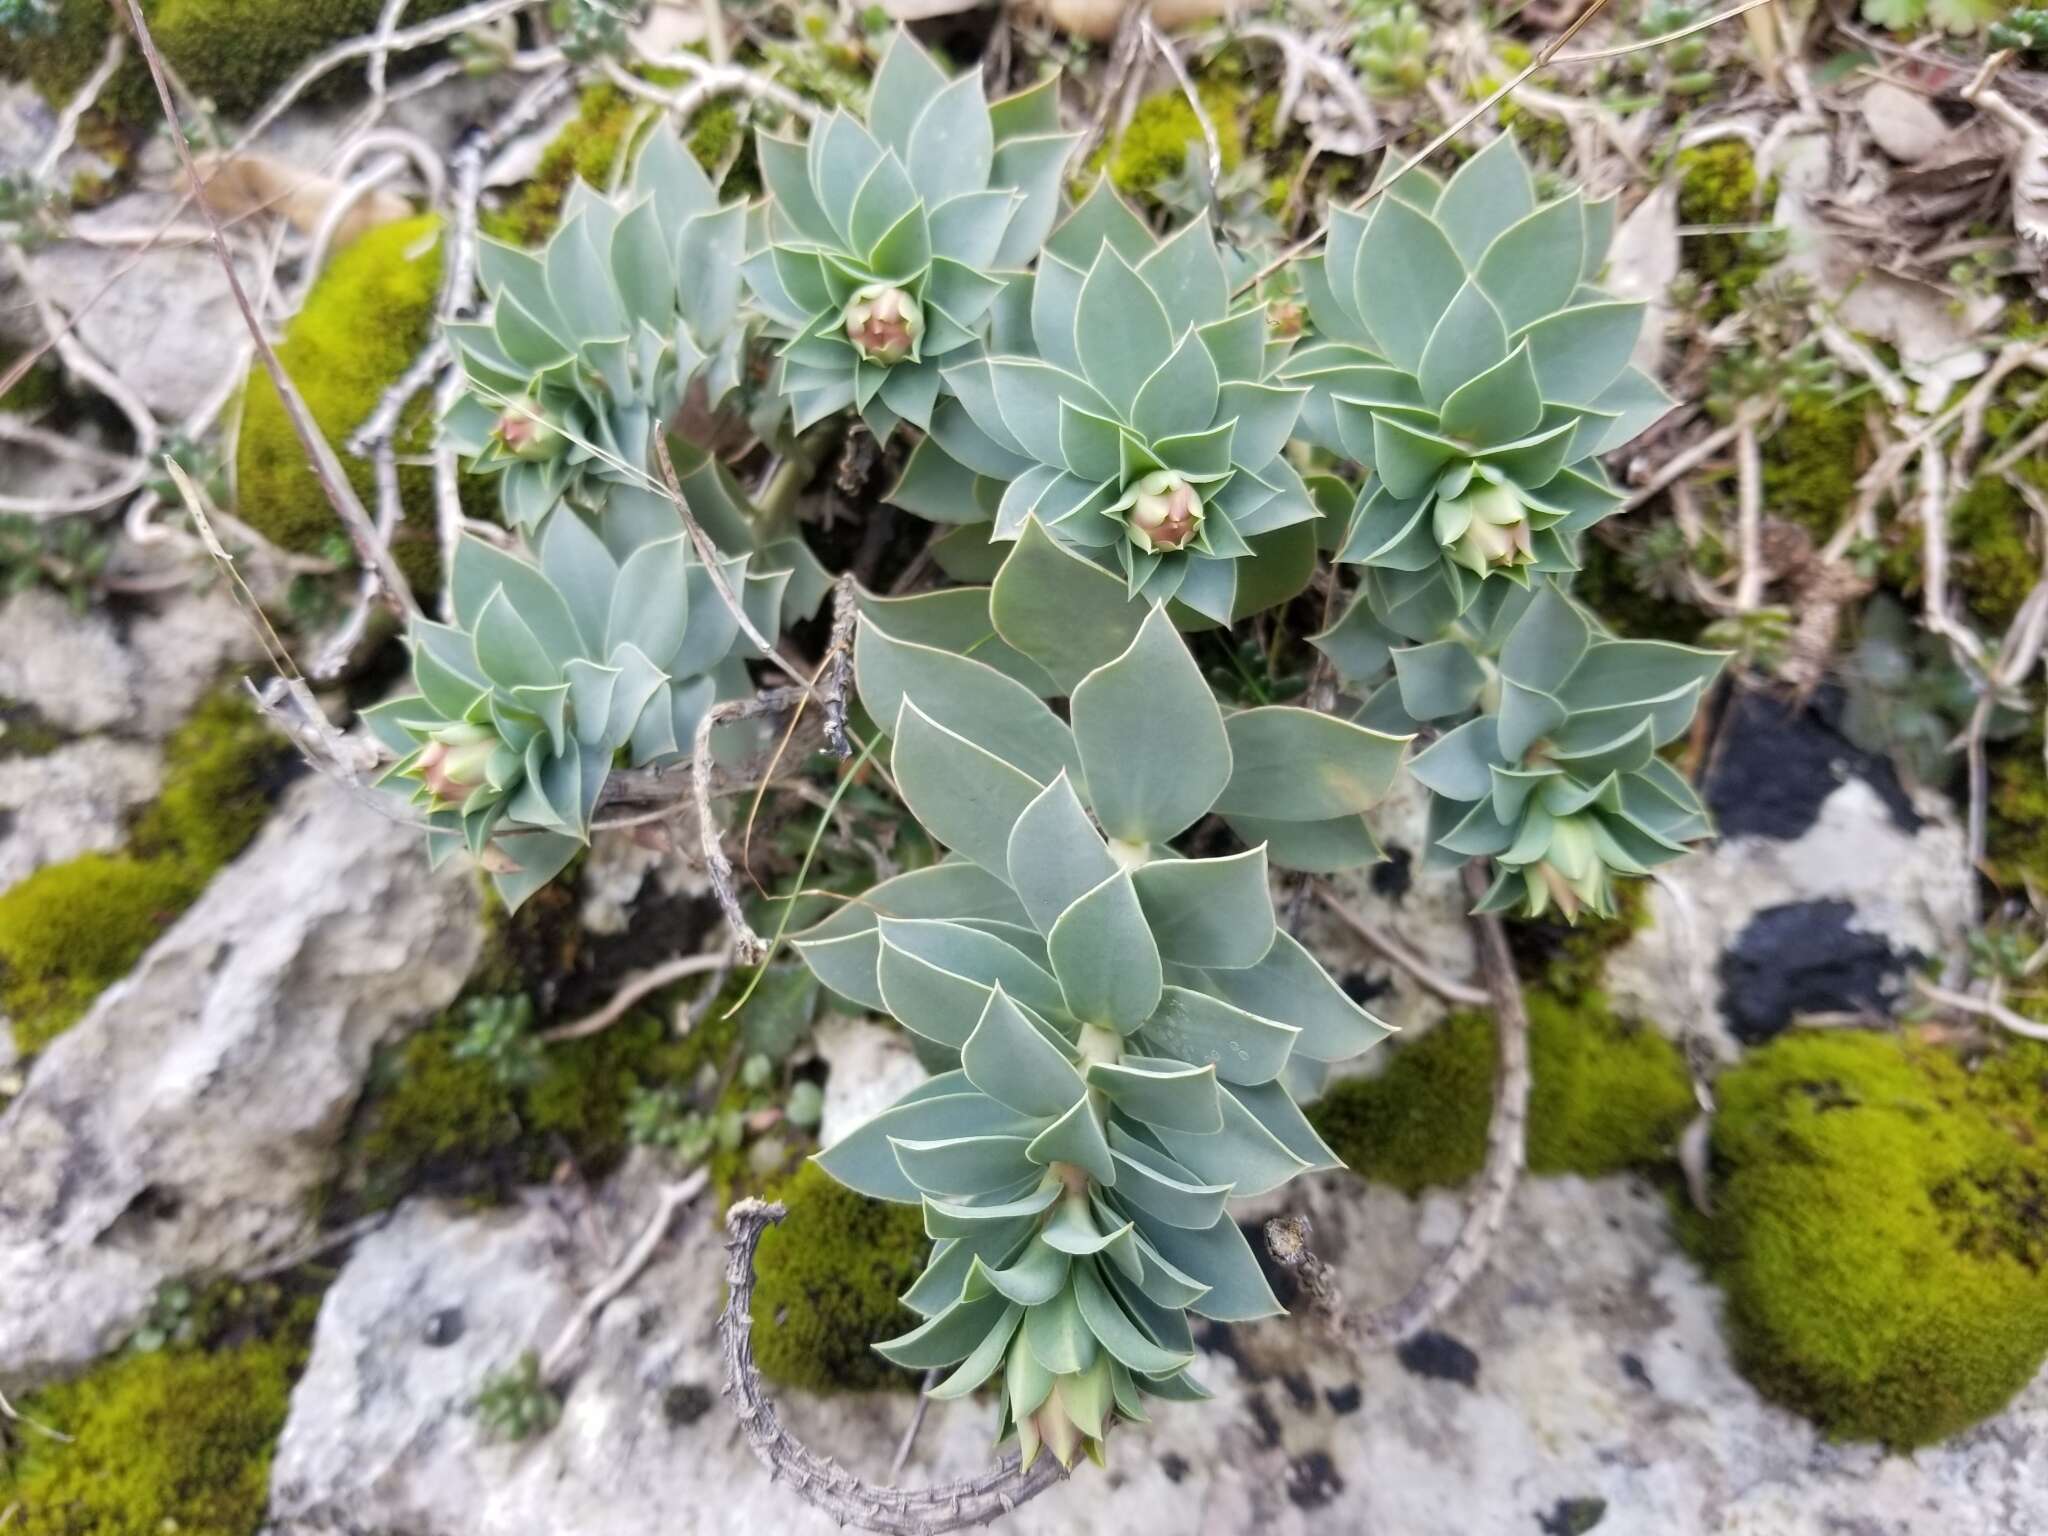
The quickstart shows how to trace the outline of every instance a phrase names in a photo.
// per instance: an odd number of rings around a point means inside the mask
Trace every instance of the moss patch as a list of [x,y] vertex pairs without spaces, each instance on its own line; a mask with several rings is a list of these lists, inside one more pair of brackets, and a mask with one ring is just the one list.
[[894,1366],[873,1351],[871,1344],[907,1332],[920,1320],[897,1300],[921,1272],[929,1247],[918,1207],[874,1200],[844,1188],[814,1163],[807,1163],[775,1194],[789,1209],[787,1220],[763,1233],[757,1254],[757,1285],[752,1299],[753,1343],[763,1375],[782,1386],[816,1392],[914,1386],[918,1377]]
[[2048,888],[2048,763],[2044,763],[2042,729],[2038,721],[2010,741],[1992,744],[1988,760],[1990,788],[1986,851],[1988,870],[1997,882],[2013,892],[2025,891],[2030,881]]
[[[1950,549],[1949,580],[1978,624],[1995,635],[2005,632],[2038,577],[2041,561],[2032,544],[2033,514],[2016,489],[2001,477],[1978,478],[1950,505],[1947,524]],[[1885,562],[1885,575],[1909,596],[1921,590],[1923,531],[1918,520],[1905,523]]]
[[1764,505],[1771,514],[1804,527],[1823,540],[1833,535],[1856,498],[1856,483],[1870,458],[1863,413],[1857,404],[1843,405],[1819,396],[1802,393],[1788,402],[1784,421],[1762,444]]
[[[211,99],[220,111],[235,117],[253,113],[303,63],[332,44],[375,30],[382,0],[202,0],[144,0],[151,31],[166,59],[197,94]],[[17,41],[0,34],[0,75],[28,78],[52,105],[62,105],[91,76],[103,53],[113,13],[104,0],[58,0],[56,26],[46,35]],[[159,119],[159,102],[142,60],[133,51],[100,101],[103,111],[141,128]],[[413,24],[454,9],[461,0],[415,0],[405,19]],[[339,70],[312,93],[330,95],[361,79],[361,67]]]
[[[1139,104],[1122,136],[1092,159],[1090,170],[1106,167],[1112,183],[1127,196],[1149,201],[1156,187],[1181,175],[1191,146],[1206,154],[1206,143],[1200,122],[1184,94],[1177,88],[1150,95]],[[1215,130],[1225,173],[1235,169],[1243,155],[1242,92],[1233,82],[1203,78],[1195,89]]]
[[[432,325],[442,268],[436,219],[426,215],[373,229],[335,255],[286,331],[278,356],[329,441],[343,443],[373,411],[385,389],[413,362]],[[258,368],[249,378],[237,448],[237,511],[242,519],[272,542],[299,553],[322,553],[340,530],[267,373]],[[438,547],[432,523],[432,470],[424,465],[400,466],[397,478],[408,515],[394,541],[394,554],[415,586],[437,586]],[[431,401],[422,394],[405,411],[398,436],[401,451],[424,450],[430,437]],[[350,480],[368,505],[376,497],[371,464],[345,454],[341,458]]]
[[[1752,223],[1761,218],[1773,195],[1770,187],[1758,184],[1753,155],[1746,143],[1730,139],[1681,150],[1675,162],[1680,179],[1678,218],[1682,225],[1718,225]],[[1706,289],[1704,313],[1708,321],[1721,319],[1740,304],[1740,294],[1755,283],[1770,262],[1766,248],[1742,234],[1711,234],[1688,237],[1683,243],[1684,262]]]
[[2036,1371],[2048,1349],[2048,1180],[2040,1152],[2048,1127],[2048,1051],[2018,1045],[1972,1070],[1946,1050],[1873,1033],[1790,1033],[1754,1053],[1719,1081],[1714,1147],[1716,1215],[1696,1230],[1704,1259],[1729,1298],[1727,1315],[1738,1364],[1761,1389],[1841,1436],[1912,1447],[1951,1435],[2001,1407]]
[[[285,1420],[292,1383],[304,1364],[317,1300],[301,1296],[259,1319],[260,1332],[250,1337],[250,1319],[272,1311],[273,1294],[250,1306],[251,1298],[212,1291],[199,1300],[213,1349],[184,1346],[116,1355],[75,1380],[47,1387],[19,1405],[24,1414],[71,1437],[66,1444],[28,1430],[15,1439],[11,1454],[0,1441],[0,1508],[17,1507],[9,1532],[35,1536],[252,1536],[266,1510],[272,1452]],[[238,1329],[244,1337],[223,1342]]]
[[15,1041],[24,1052],[40,1050],[82,1016],[101,991],[127,973],[162,930],[199,896],[216,871],[244,848],[262,822],[289,750],[235,693],[225,692],[205,702],[167,742],[163,793],[137,819],[129,848],[115,853],[92,853],[45,867],[0,895],[0,1010],[12,1016]]
[[[1532,1075],[1528,1154],[1532,1173],[1595,1176],[1662,1163],[1693,1110],[1693,1095],[1678,1047],[1651,1029],[1617,1019],[1597,993],[1585,993],[1574,1006],[1545,991],[1528,994]],[[1495,1031],[1490,1016],[1475,1011],[1453,1014],[1410,1046],[1398,1048],[1379,1077],[1345,1080],[1309,1110],[1309,1118],[1332,1148],[1360,1175],[1413,1195],[1426,1188],[1460,1184],[1477,1174],[1482,1165],[1496,1063]]]

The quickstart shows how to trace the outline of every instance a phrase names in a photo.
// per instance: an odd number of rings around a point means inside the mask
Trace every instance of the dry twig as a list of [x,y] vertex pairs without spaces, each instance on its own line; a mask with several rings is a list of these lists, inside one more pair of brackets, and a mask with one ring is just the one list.
[[719,1323],[728,1375],[725,1389],[751,1448],[775,1481],[785,1481],[798,1496],[839,1523],[892,1536],[932,1536],[994,1521],[1059,1482],[1065,1476],[1054,1458],[1042,1454],[1030,1469],[1021,1468],[1017,1453],[1008,1453],[994,1470],[979,1477],[916,1490],[871,1484],[809,1450],[783,1427],[764,1391],[751,1349],[754,1254],[763,1231],[784,1219],[785,1207],[749,1198],[734,1203],[727,1216],[729,1300]]
[[662,1190],[652,1217],[622,1261],[587,1294],[541,1359],[539,1374],[542,1381],[553,1385],[560,1380],[601,1311],[627,1289],[651,1260],[666,1237],[677,1212],[697,1198],[708,1184],[708,1169],[701,1167]]

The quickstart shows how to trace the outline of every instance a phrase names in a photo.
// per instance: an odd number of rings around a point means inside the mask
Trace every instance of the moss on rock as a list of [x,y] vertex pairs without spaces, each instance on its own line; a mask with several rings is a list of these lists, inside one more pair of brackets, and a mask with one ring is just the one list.
[[[1678,1048],[1654,1030],[1616,1018],[1596,992],[1569,1003],[1545,991],[1528,995],[1532,1073],[1528,1153],[1531,1172],[1592,1177],[1662,1163],[1694,1109],[1689,1079]],[[1496,1038],[1491,1016],[1474,1011],[1451,1015],[1411,1045],[1396,1049],[1381,1075],[1341,1082],[1308,1112],[1328,1144],[1360,1175],[1413,1195],[1426,1188],[1460,1184],[1477,1174],[1483,1162],[1496,1062]]]
[[[380,226],[336,253],[289,326],[277,354],[322,431],[334,443],[344,442],[373,411],[385,390],[408,368],[429,335],[441,277],[441,249],[436,218],[423,216]],[[320,553],[340,534],[338,526],[267,372],[253,369],[245,397],[236,458],[237,515],[271,542],[300,553]],[[409,513],[394,542],[394,553],[415,585],[437,585],[438,546],[432,524],[432,471],[424,465],[400,466],[399,491]],[[408,406],[400,425],[400,449],[424,449],[430,432],[431,402],[424,394]],[[370,503],[376,495],[371,464],[344,454],[342,462],[359,495]]]
[[1754,1052],[1720,1080],[1714,1132],[1715,1214],[1694,1229],[1706,1263],[1728,1294],[1727,1318],[1738,1364],[1760,1388],[1838,1435],[1907,1447],[1942,1439],[1994,1412],[2034,1376],[2048,1350],[2048,1175],[2040,1150],[2048,1131],[2048,1050],[2017,1044],[1973,1070],[1943,1048],[1875,1034],[1793,1032]]
[[2001,885],[2012,891],[2025,891],[2030,882],[2048,886],[2048,761],[2044,761],[2043,730],[2037,720],[2013,739],[1993,744],[1988,755],[1990,787],[1986,850],[1988,871]]
[[[232,117],[253,113],[305,62],[331,45],[376,30],[383,0],[146,0],[143,9],[163,56],[192,90]],[[0,75],[29,79],[53,106],[61,106],[85,83],[100,62],[115,12],[103,0],[58,0],[55,26],[42,35],[16,39],[0,33]],[[134,49],[100,99],[101,110],[127,124],[144,128],[158,121],[161,108],[144,63]],[[363,78],[360,65],[338,70],[314,88],[313,99],[337,93]],[[462,0],[414,0],[405,17],[410,25],[454,9]]]
[[918,1207],[875,1200],[843,1187],[815,1163],[807,1163],[775,1194],[789,1209],[785,1222],[764,1232],[756,1257],[757,1284],[752,1300],[753,1342],[758,1364],[767,1379],[787,1387],[816,1392],[914,1386],[916,1379],[874,1352],[871,1345],[914,1328],[919,1319],[897,1300],[920,1273],[929,1249]]
[[158,799],[139,814],[128,849],[111,853],[90,853],[42,868],[0,895],[0,1010],[11,1017],[16,1044],[25,1053],[40,1050],[81,1017],[101,991],[127,973],[164,928],[198,897],[217,870],[245,847],[262,822],[288,750],[235,692],[225,692],[206,700],[167,742],[163,786]]
[[118,1355],[76,1380],[48,1387],[20,1405],[26,1415],[71,1437],[67,1444],[31,1432],[20,1437],[11,1456],[0,1457],[0,1507],[16,1510],[8,1531],[27,1536],[250,1536],[262,1523],[267,1502],[271,1457],[286,1416],[292,1381],[303,1364],[305,1349],[300,1336],[251,1342],[219,1353],[174,1350]]
[[[1761,217],[1774,194],[1770,186],[1759,186],[1752,150],[1741,140],[1722,140],[1682,150],[1674,162],[1680,178],[1677,214],[1681,224],[1698,226],[1752,223]],[[1741,293],[1756,282],[1770,262],[1766,249],[1745,235],[1718,233],[1694,237],[1684,242],[1685,263],[1706,288],[1704,315],[1710,321],[1724,317],[1739,306]]]
[[1862,411],[1856,404],[1844,405],[1816,395],[1800,394],[1788,401],[1783,422],[1762,443],[1764,505],[1772,515],[1797,524],[1824,541],[1834,534],[1856,499],[1856,485],[1869,460],[1868,435]]

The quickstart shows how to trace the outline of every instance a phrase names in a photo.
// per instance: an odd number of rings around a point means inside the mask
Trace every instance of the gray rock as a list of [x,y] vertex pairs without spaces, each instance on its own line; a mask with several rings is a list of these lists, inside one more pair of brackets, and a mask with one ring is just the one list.
[[[1673,1036],[1689,1032],[1726,1058],[1739,1050],[1739,1036],[1729,1019],[1751,1033],[1746,1010],[1724,998],[1724,975],[1740,974],[1757,986],[1754,967],[1727,967],[1722,961],[1766,909],[1843,901],[1853,908],[1845,929],[1878,941],[1896,955],[1940,956],[1956,951],[1967,932],[1971,878],[1962,830],[1941,797],[1924,793],[1913,801],[1916,825],[1910,831],[1866,778],[1852,775],[1825,797],[1810,825],[1790,841],[1762,834],[1731,837],[1665,867],[1646,892],[1651,921],[1609,959],[1607,991],[1623,1012],[1653,1021]],[[1798,996],[1797,977],[1786,975],[1782,991]]]
[[314,777],[292,788],[256,841],[163,936],[137,968],[35,1061],[24,1090],[0,1120],[0,1380],[26,1378],[85,1362],[117,1342],[163,1278],[199,1268],[240,1268],[280,1253],[308,1233],[308,1196],[326,1174],[329,1154],[355,1101],[372,1048],[384,1035],[445,1005],[461,986],[482,944],[475,881],[458,867],[430,876],[415,831],[384,818],[339,786]]
[[174,728],[232,664],[253,658],[261,650],[251,627],[223,587],[203,591],[180,590],[140,610],[122,630],[100,608],[77,614],[58,593],[34,588],[0,603],[0,697],[32,705],[51,724],[74,735],[106,731],[160,739]]
[[[1606,1505],[1602,1530],[1696,1536],[1721,1533],[2023,1536],[2048,1527],[2048,1488],[2028,1469],[2048,1447],[2048,1380],[2036,1383],[2003,1415],[1953,1442],[1906,1457],[1824,1441],[1810,1425],[1763,1402],[1733,1369],[1717,1326],[1718,1296],[1674,1247],[1659,1195],[1631,1181],[1562,1179],[1529,1185],[1510,1216],[1492,1267],[1411,1361],[1354,1361],[1307,1317],[1204,1331],[1196,1372],[1218,1396],[1210,1405],[1158,1405],[1153,1424],[1118,1431],[1108,1475],[1089,1468],[1002,1523],[1017,1535],[1386,1531],[1411,1536],[1532,1536],[1556,1511]],[[606,1264],[576,1220],[536,1194],[521,1208],[479,1216],[420,1202],[358,1246],[328,1298],[273,1469],[274,1536],[406,1529],[413,1536],[496,1536],[571,1529],[583,1536],[830,1531],[828,1521],[764,1475],[727,1417],[713,1324],[723,1299],[720,1243],[702,1206],[686,1211],[658,1260],[602,1314],[553,1432],[524,1446],[489,1444],[463,1408],[487,1373],[548,1342]],[[1299,1190],[1315,1221],[1315,1244],[1361,1303],[1397,1294],[1458,1224],[1455,1197],[1416,1202],[1345,1179]],[[806,1443],[872,1479],[883,1476],[912,1407],[907,1393],[815,1400],[783,1394],[778,1410]],[[968,1475],[988,1464],[989,1403],[935,1404],[908,1466],[911,1483]],[[616,1253],[638,1232],[650,1192],[625,1177],[599,1195],[595,1223]],[[455,1311],[464,1323],[454,1342],[436,1348],[437,1318]]]
[[124,842],[126,814],[157,795],[162,771],[157,752],[145,745],[104,736],[71,741],[42,756],[0,759],[0,890],[7,889],[45,865],[73,858],[85,852],[113,850]]
[[812,1035],[815,1051],[829,1065],[819,1137],[821,1145],[830,1147],[863,1122],[893,1104],[900,1096],[928,1076],[899,1028],[869,1019],[832,1014],[819,1020]]
[[[249,334],[213,248],[208,243],[160,244],[137,263],[134,244],[95,245],[63,240],[26,255],[37,290],[65,316],[77,315],[76,335],[161,419],[176,422],[192,413],[242,367]],[[167,192],[140,189],[73,216],[72,225],[81,235],[155,230],[172,211],[177,197]],[[254,292],[257,273],[243,262],[241,280]],[[179,222],[196,225],[189,213]]]

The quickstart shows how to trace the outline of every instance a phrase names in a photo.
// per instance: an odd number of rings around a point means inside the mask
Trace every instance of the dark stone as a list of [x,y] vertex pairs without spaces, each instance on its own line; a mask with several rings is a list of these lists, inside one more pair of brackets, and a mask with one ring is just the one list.
[[1282,1426],[1263,1392],[1254,1391],[1248,1395],[1246,1402],[1261,1444],[1267,1448],[1278,1447],[1282,1438]]
[[1312,1412],[1317,1403],[1317,1395],[1312,1383],[1305,1375],[1297,1372],[1286,1372],[1281,1376],[1281,1381],[1296,1409],[1302,1412]]
[[466,1329],[466,1322],[460,1307],[450,1307],[435,1311],[428,1319],[423,1330],[423,1342],[430,1347],[445,1347],[459,1341]]
[[1286,1491],[1291,1502],[1305,1510],[1314,1510],[1328,1505],[1345,1486],[1330,1457],[1322,1451],[1312,1451],[1294,1459],[1291,1464]]
[[1342,1387],[1326,1389],[1325,1397],[1333,1413],[1342,1416],[1358,1411],[1362,1404],[1362,1391],[1358,1383],[1351,1383]]
[[1631,1381],[1647,1390],[1654,1390],[1654,1385],[1644,1362],[1633,1353],[1625,1352],[1619,1356],[1619,1363],[1624,1375]]
[[1270,1373],[1258,1366],[1244,1349],[1230,1325],[1212,1320],[1196,1321],[1193,1335],[1196,1347],[1204,1353],[1219,1356],[1231,1360],[1246,1383],[1255,1384],[1268,1380]]
[[699,1383],[682,1383],[669,1388],[662,1399],[665,1418],[674,1427],[686,1427],[697,1422],[715,1405],[716,1395],[709,1386]]
[[1403,1342],[1396,1351],[1399,1363],[1412,1374],[1426,1378],[1456,1382],[1468,1388],[1476,1387],[1480,1361],[1475,1352],[1459,1340],[1437,1330],[1426,1330]]
[[1718,968],[1722,986],[1721,1009],[1732,1033],[1746,1044],[1759,1044],[1783,1030],[1796,1012],[1889,1012],[1908,969],[1919,964],[1917,955],[1896,953],[1883,937],[1851,930],[1855,906],[1842,899],[1782,904],[1758,912],[1721,957]]
[[1602,1522],[1607,1511],[1607,1501],[1597,1497],[1560,1499],[1548,1515],[1537,1515],[1538,1524],[1545,1536],[1585,1536]]
[[1190,1469],[1190,1465],[1185,1458],[1176,1453],[1168,1452],[1161,1456],[1160,1463],[1162,1470],[1169,1481],[1175,1484],[1182,1482]]
[[1702,790],[1722,836],[1753,834],[1784,840],[1795,840],[1812,827],[1829,795],[1851,776],[1863,778],[1885,804],[1895,824],[1910,834],[1922,824],[1889,759],[1857,748],[1836,727],[1844,699],[1839,689],[1823,688],[1806,710],[1796,710],[1760,692],[1738,689],[1719,720]]
[[1371,889],[1378,895],[1398,905],[1413,886],[1412,870],[1413,856],[1407,848],[1391,843],[1384,848],[1385,859],[1371,867],[1369,879]]
[[1395,987],[1391,974],[1385,973],[1375,976],[1362,971],[1350,971],[1339,978],[1340,987],[1350,999],[1361,1007],[1369,1009],[1375,1000],[1394,991]]

